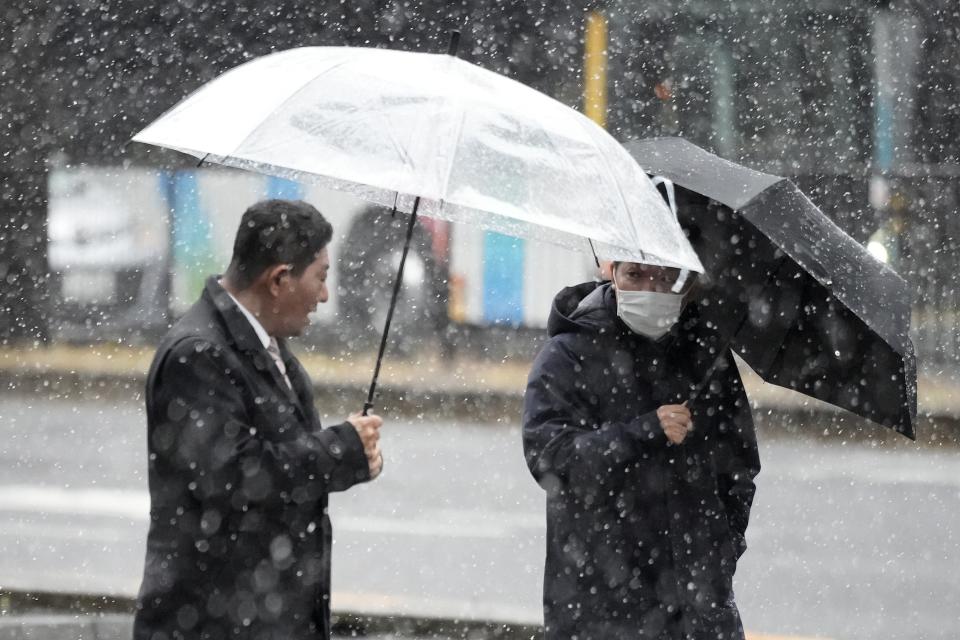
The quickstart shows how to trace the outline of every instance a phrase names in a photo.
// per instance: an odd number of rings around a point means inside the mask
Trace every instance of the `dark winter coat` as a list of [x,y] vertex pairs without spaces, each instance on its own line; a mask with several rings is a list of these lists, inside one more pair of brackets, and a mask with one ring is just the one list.
[[689,305],[672,331],[656,342],[634,334],[617,318],[615,294],[609,284],[587,283],[559,292],[548,323],[550,337],[532,367],[525,398],[523,437],[526,459],[533,475],[547,493],[547,550],[544,591],[546,638],[553,640],[607,640],[647,638],[737,639],[744,636],[731,589],[736,562],[745,549],[745,532],[760,465],[750,411],[735,364],[728,353],[703,393],[690,404],[694,428],[681,446],[669,445],[655,412],[659,406],[685,401],[714,361],[719,339],[697,323],[695,306]]
[[347,423],[322,429],[315,409],[308,375],[281,342],[281,351],[294,391],[289,388],[242,312],[215,279],[211,279],[200,299],[164,338],[150,369],[146,392],[151,512],[144,575],[135,618],[135,640],[192,638],[309,639],[329,638],[331,526],[326,514],[328,492],[344,490],[369,478],[368,464],[357,431]]

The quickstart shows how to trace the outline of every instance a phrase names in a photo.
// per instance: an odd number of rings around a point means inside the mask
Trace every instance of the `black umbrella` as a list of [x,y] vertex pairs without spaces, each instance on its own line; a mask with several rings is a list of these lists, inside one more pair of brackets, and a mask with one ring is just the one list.
[[625,143],[627,149],[647,172],[664,177],[675,185],[679,218],[707,271],[698,296],[703,317],[764,380],[805,394],[850,411],[914,439],[917,407],[916,364],[910,333],[910,296],[906,282],[832,222],[788,179],[761,173],[718,157],[681,138],[656,138]]

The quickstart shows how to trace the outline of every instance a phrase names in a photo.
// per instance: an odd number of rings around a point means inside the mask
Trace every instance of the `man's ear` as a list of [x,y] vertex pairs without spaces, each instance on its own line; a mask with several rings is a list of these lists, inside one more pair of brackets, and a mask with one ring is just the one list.
[[286,264],[277,264],[265,270],[261,277],[264,278],[264,283],[268,291],[274,296],[279,295],[283,287],[287,286],[287,280],[291,277],[292,271],[292,265]]

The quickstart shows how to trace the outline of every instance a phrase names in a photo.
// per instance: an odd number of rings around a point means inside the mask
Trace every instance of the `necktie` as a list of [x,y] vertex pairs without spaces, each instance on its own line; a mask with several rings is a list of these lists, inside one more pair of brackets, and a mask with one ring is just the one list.
[[267,347],[267,351],[271,356],[277,368],[283,377],[287,385],[292,389],[292,385],[286,371],[286,367],[281,356],[278,343],[274,337],[270,337],[269,343]]

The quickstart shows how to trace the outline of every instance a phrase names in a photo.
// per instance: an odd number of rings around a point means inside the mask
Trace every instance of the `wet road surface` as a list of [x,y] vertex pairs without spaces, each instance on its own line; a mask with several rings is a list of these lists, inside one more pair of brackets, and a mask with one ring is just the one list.
[[[897,446],[779,438],[761,441],[762,471],[748,537],[749,550],[740,563],[734,587],[746,627],[757,634],[844,639],[953,639],[960,631],[960,451]],[[334,532],[334,609],[539,623],[544,545],[543,496],[523,464],[518,425],[445,423],[429,417],[386,424],[383,435],[387,472],[375,482],[332,497]],[[9,394],[0,397],[0,588],[134,595],[139,585],[147,520],[145,425],[140,402],[88,396],[81,400]]]

